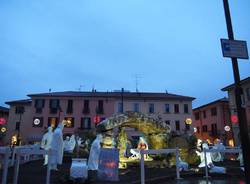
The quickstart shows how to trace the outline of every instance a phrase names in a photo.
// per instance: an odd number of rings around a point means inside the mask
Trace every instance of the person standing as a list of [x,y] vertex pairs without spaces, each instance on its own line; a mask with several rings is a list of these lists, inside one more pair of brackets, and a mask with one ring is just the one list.
[[51,145],[51,149],[53,153],[52,152],[50,163],[51,161],[51,169],[54,170],[58,170],[57,166],[58,164],[61,165],[63,160],[63,152],[64,148],[63,137],[63,133],[62,133],[64,126],[66,122],[66,120],[64,120],[60,123],[59,123],[53,134],[53,137]]
[[[48,132],[44,134],[42,140],[41,144],[41,148],[43,148],[45,150],[49,150],[51,147],[51,145],[53,137],[53,131],[52,133],[53,128],[51,127],[52,126],[48,127]],[[44,161],[44,165],[47,165],[48,161],[48,154],[46,154],[45,157]]]

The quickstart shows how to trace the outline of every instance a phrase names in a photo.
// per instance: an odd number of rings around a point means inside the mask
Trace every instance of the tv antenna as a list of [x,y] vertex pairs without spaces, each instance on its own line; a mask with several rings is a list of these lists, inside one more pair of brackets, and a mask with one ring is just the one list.
[[136,92],[139,92],[139,86],[138,88],[139,84],[139,79],[142,78],[139,74],[135,74],[134,78],[135,76],[135,80]]

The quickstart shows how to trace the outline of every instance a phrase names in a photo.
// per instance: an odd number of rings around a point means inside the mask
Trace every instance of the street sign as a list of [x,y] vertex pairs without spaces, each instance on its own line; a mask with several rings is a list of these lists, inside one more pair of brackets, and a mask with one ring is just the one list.
[[247,45],[246,41],[236,40],[221,39],[221,45],[222,49],[223,57],[237,58],[242,59],[249,59],[247,47]]

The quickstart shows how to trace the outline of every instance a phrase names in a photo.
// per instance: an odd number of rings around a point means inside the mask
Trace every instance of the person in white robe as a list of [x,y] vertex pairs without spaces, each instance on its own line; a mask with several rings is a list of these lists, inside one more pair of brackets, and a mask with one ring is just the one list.
[[[205,155],[203,150],[201,153],[200,151],[199,155],[197,151],[196,153],[200,156],[200,158],[201,162],[198,167],[201,168],[206,166],[205,161]],[[208,166],[209,168],[209,165],[213,164],[211,156],[211,153],[210,152],[206,152],[207,167]],[[209,148],[207,143],[202,143],[202,150],[206,149],[210,149]]]
[[[41,148],[45,149],[43,150],[47,150],[51,149],[51,145],[53,137],[53,131],[52,133],[53,128],[51,126],[49,127],[48,128],[48,132],[44,134],[41,142]],[[47,165],[48,161],[48,154],[46,154],[45,157],[44,161],[44,165]]]
[[100,153],[102,139],[102,135],[100,134],[98,134],[96,138],[93,142],[91,146],[88,162],[88,170],[98,170],[99,157]]
[[54,170],[58,170],[57,167],[58,164],[61,165],[63,160],[63,152],[64,148],[63,138],[63,134],[62,132],[66,121],[64,120],[63,119],[62,123],[59,123],[53,134],[53,137],[51,145],[51,150],[55,152],[55,153],[52,154],[51,159],[51,169]]

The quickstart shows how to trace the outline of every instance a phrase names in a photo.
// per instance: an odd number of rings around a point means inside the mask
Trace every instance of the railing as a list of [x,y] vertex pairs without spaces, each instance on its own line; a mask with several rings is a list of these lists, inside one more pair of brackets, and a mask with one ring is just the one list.
[[8,165],[9,161],[9,156],[11,155],[11,151],[9,147],[0,147],[0,155],[4,155],[3,163],[3,167],[2,180],[1,178],[2,184],[6,184],[7,182]]
[[140,161],[141,165],[140,163],[141,171],[141,184],[145,184],[145,176],[144,159],[144,154],[164,154],[175,153],[176,155],[176,173],[177,179],[182,179],[180,178],[179,167],[179,148],[174,148],[176,149],[167,149],[151,150],[141,150],[140,153],[141,157]]
[[[16,147],[12,150],[8,147],[0,147],[0,154],[3,155],[4,155],[3,164],[2,184],[6,184],[7,182],[8,167],[14,165],[14,171],[13,184],[17,184],[18,182],[19,167],[21,158],[22,157],[27,158],[23,160],[26,161],[24,162],[30,161],[31,156],[46,155],[47,153],[48,157],[47,171],[46,178],[46,184],[49,184],[50,182],[50,172],[51,168],[50,166],[51,160],[50,158],[52,154],[55,154],[55,152],[51,150],[40,150],[33,146],[19,146],[21,147]],[[9,160],[9,157],[12,156],[11,160]]]
[[240,153],[243,151],[239,148],[228,148],[226,149],[205,149],[203,150],[204,154],[205,162],[205,176],[203,177],[208,178],[209,178],[208,174],[208,170],[207,161],[206,153],[214,153],[218,152],[223,153]]

